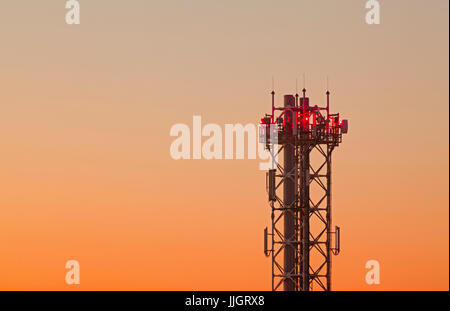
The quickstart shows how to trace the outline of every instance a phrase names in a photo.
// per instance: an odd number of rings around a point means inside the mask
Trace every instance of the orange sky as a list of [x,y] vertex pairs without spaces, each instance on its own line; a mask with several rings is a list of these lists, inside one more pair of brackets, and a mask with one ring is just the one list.
[[[270,108],[271,77],[275,75],[278,104],[283,94],[295,92],[295,80],[306,73],[308,93],[313,104],[323,105],[327,74],[332,92],[332,109],[350,120],[350,131],[333,157],[333,222],[341,227],[341,253],[333,262],[333,285],[335,290],[449,290],[449,219],[448,0],[423,1],[415,0],[381,1],[381,25],[369,26],[364,23],[365,1],[278,1],[260,0],[230,1],[181,0],[149,1],[81,1],[81,25],[67,26],[64,20],[64,1],[44,1],[1,0],[0,93],[0,290],[27,289],[270,290],[270,260],[263,256],[262,230],[270,221],[264,173],[258,170],[258,160],[175,161],[170,158],[170,127],[176,123],[191,124],[193,115],[201,115],[204,123],[256,123]],[[65,285],[65,262],[71,258],[81,262],[81,285]],[[365,284],[365,263],[373,258],[381,263],[381,284],[373,287]]]

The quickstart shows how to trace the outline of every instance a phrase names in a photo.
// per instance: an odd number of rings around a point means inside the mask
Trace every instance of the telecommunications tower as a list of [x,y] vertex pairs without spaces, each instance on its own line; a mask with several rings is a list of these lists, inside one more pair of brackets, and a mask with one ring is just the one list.
[[[341,120],[338,113],[331,114],[329,109],[330,103],[330,92],[326,91],[326,107],[311,106],[304,88],[301,95],[284,95],[284,107],[275,107],[275,92],[272,90],[272,113],[262,118],[259,127],[259,139],[271,153],[272,166],[266,174],[268,197],[271,209],[271,233],[264,229],[264,252],[267,257],[272,256],[272,290],[298,291],[321,290],[331,290],[331,256],[340,253],[340,227],[332,229],[331,188],[332,152],[342,141],[342,135],[348,132],[348,120]],[[282,161],[278,160],[278,155],[282,155]],[[269,249],[269,239],[271,244]]]

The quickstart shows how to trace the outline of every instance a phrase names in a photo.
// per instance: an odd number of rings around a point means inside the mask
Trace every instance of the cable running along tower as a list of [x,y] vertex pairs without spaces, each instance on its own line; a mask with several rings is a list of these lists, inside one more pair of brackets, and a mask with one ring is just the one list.
[[[340,253],[340,227],[332,229],[331,188],[332,152],[342,141],[342,135],[348,132],[348,120],[341,120],[338,113],[330,114],[330,92],[326,91],[326,107],[311,106],[304,88],[301,95],[284,95],[284,107],[275,107],[275,92],[272,90],[272,112],[261,119],[259,130],[259,140],[271,152],[272,166],[266,174],[266,185],[271,212],[271,233],[264,229],[264,254],[272,259],[272,290],[298,291],[321,290],[331,290],[331,256]],[[277,160],[281,154],[282,161]],[[271,244],[269,249],[269,239]]]

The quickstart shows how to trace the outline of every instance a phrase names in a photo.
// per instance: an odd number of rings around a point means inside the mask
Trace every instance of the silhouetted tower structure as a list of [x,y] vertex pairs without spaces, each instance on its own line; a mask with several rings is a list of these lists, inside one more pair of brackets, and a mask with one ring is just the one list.
[[[330,114],[330,92],[326,91],[326,107],[311,106],[304,88],[301,95],[284,95],[284,107],[275,107],[275,92],[272,90],[272,113],[261,119],[259,131],[260,142],[265,144],[272,157],[272,167],[267,173],[266,181],[271,211],[271,232],[264,228],[264,249],[266,256],[272,257],[272,290],[301,291],[318,290],[331,290],[331,256],[340,253],[340,228],[336,226],[333,232],[331,213],[331,188],[332,152],[342,141],[342,135],[348,132],[348,121],[340,119],[339,113]],[[268,250],[269,238],[271,236],[271,246]],[[282,161],[277,160],[282,153]],[[332,236],[335,240],[332,247]]]

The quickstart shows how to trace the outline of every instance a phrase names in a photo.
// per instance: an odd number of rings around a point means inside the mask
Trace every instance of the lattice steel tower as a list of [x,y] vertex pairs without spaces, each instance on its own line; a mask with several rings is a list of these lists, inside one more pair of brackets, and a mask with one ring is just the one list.
[[[300,291],[319,290],[331,290],[331,256],[340,253],[340,229],[336,226],[333,232],[331,213],[331,188],[332,152],[342,141],[342,135],[348,132],[348,120],[340,120],[339,114],[330,114],[329,108],[330,100],[330,92],[326,91],[326,107],[311,106],[305,88],[302,95],[284,95],[284,107],[275,107],[275,92],[272,91],[272,114],[261,119],[259,130],[259,141],[265,144],[272,157],[272,167],[268,170],[266,178],[268,195],[271,208],[271,232],[264,230],[264,254],[272,257],[272,290]],[[282,163],[277,157],[282,154]],[[267,247],[271,238],[271,249]],[[332,247],[332,236],[334,241]]]

